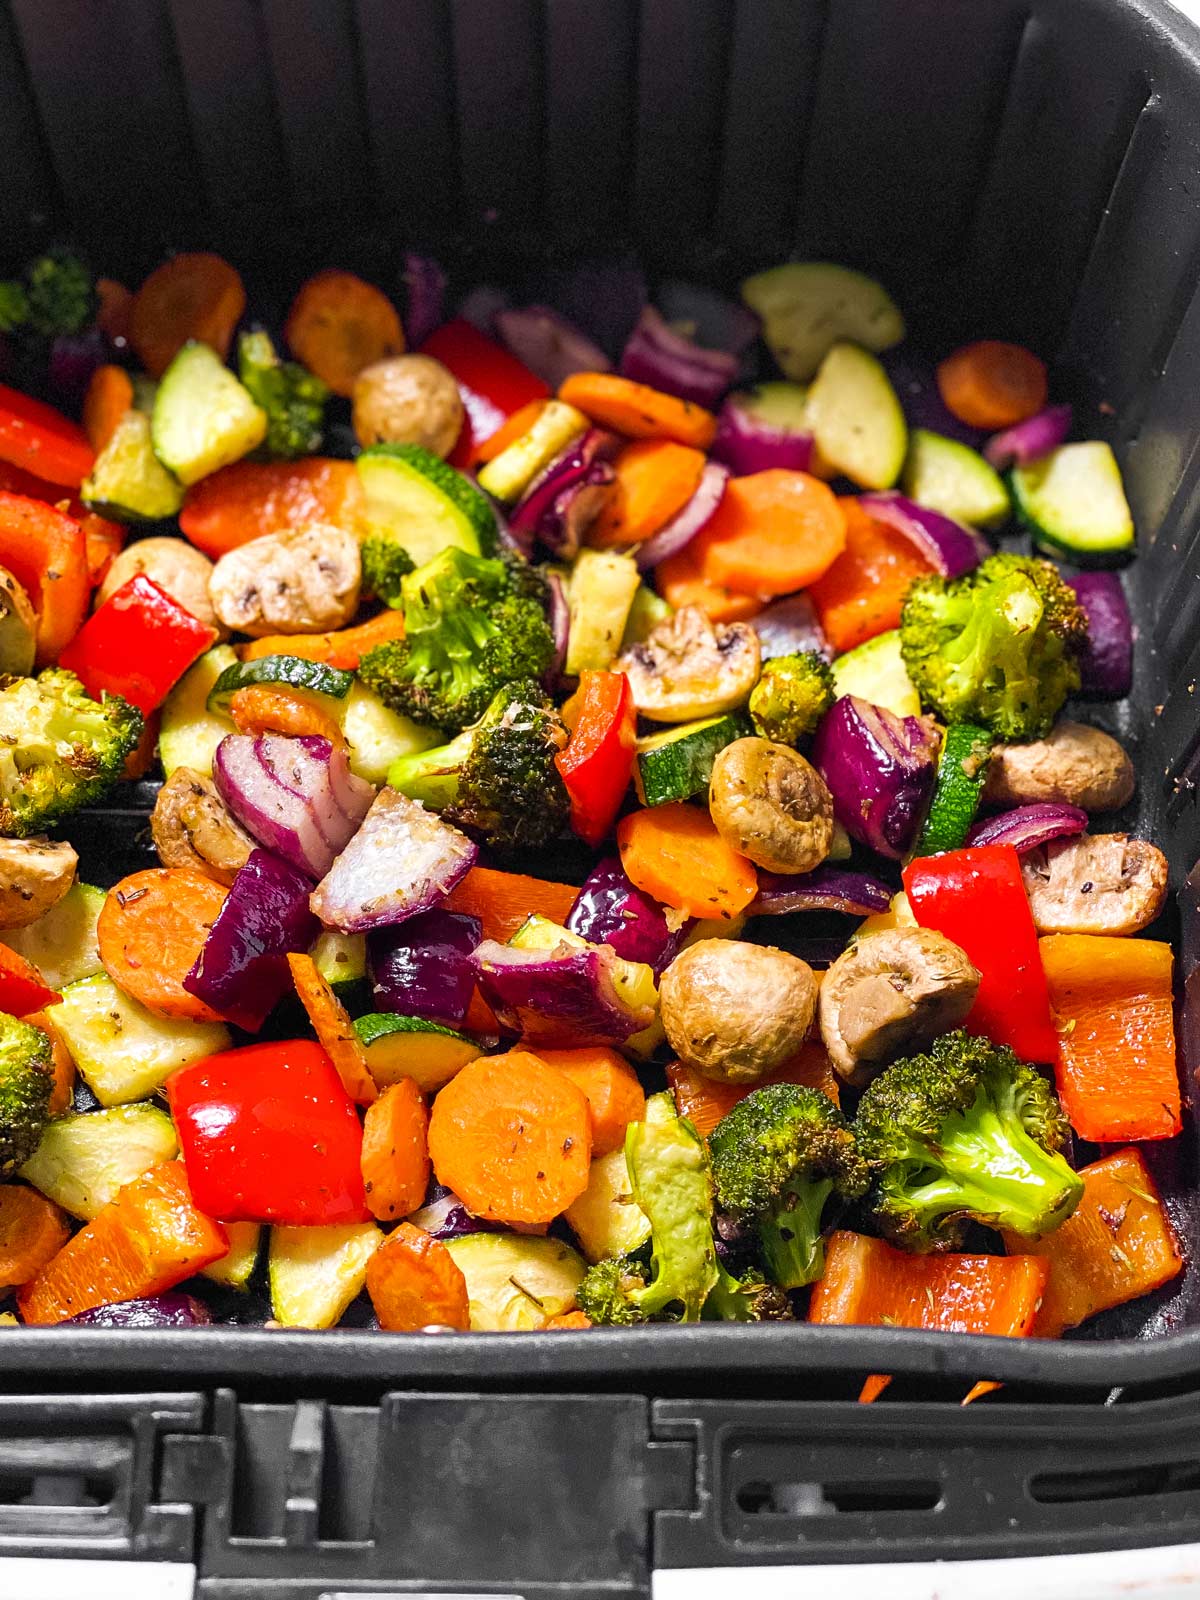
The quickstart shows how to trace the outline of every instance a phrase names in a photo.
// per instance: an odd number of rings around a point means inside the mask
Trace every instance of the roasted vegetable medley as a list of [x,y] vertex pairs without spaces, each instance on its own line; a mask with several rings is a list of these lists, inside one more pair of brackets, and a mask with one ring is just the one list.
[[[860,1323],[1051,1338],[1177,1277],[1182,1250],[1141,1148],[1180,1132],[1170,945],[1150,933],[1168,894],[1166,858],[1120,825],[1136,784],[1129,754],[1077,706],[1129,694],[1134,637],[1119,575],[1136,542],[1116,460],[1085,414],[1050,399],[1046,366],[1028,349],[988,338],[926,360],[884,287],[840,265],[791,261],[748,278],[736,299],[690,283],[654,284],[622,260],[454,300],[436,262],[412,256],[393,286],[328,269],[300,286],[281,328],[259,322],[236,268],[211,253],[173,256],[132,292],[57,249],[0,286],[0,744],[0,1284],[14,1322],[173,1327],[219,1319],[318,1329],[351,1317],[388,1331],[573,1329],[691,1321]],[[126,780],[157,780],[145,866],[120,879],[73,848],[77,819]]]

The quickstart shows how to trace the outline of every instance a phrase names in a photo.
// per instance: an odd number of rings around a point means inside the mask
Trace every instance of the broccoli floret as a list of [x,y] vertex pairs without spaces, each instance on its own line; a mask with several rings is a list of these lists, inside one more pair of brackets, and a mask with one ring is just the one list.
[[647,1316],[636,1306],[635,1297],[645,1291],[645,1279],[641,1266],[624,1256],[602,1259],[590,1267],[576,1290],[576,1304],[597,1326],[628,1326],[647,1321]]
[[28,309],[27,324],[34,332],[48,338],[78,333],[93,320],[96,304],[94,280],[86,264],[70,251],[55,249],[33,260],[26,268],[25,281]]
[[42,1029],[9,1015],[0,1013],[0,1180],[10,1179],[36,1149],[46,1123],[53,1082],[51,1041]]
[[791,746],[813,732],[834,698],[833,676],[828,662],[817,651],[774,658],[764,664],[761,676],[750,697],[749,710],[756,732],[762,737]]
[[292,361],[281,361],[268,334],[258,330],[240,335],[238,347],[239,376],[243,385],[269,418],[264,451],[273,458],[291,459],[319,451],[322,442],[324,409],[331,392],[323,381],[300,364]]
[[709,1145],[719,1205],[734,1217],[753,1223],[769,1276],[783,1288],[794,1289],[817,1280],[823,1269],[822,1213],[832,1192],[853,1199],[866,1191],[869,1172],[856,1147],[854,1135],[839,1109],[823,1094],[801,1085],[778,1083],[755,1090],[731,1109],[712,1132]]
[[420,723],[458,732],[478,721],[500,687],[519,679],[540,679],[554,656],[554,642],[540,597],[545,580],[518,557],[502,560],[481,557],[451,546],[401,580],[401,597],[406,637],[377,646],[363,657],[359,669],[361,680],[392,708]]
[[949,722],[979,722],[999,740],[1026,740],[1045,736],[1067,696],[1080,687],[1079,655],[1087,640],[1087,620],[1074,594],[1049,561],[1004,552],[987,558],[976,570],[955,579],[932,577],[917,580],[909,589],[902,611],[901,646],[906,668],[925,705]]
[[1034,1239],[1058,1227],[1073,1212],[1083,1191],[1083,1181],[1060,1154],[1068,1129],[1052,1087],[1034,1068],[1024,1063],[1009,1049],[959,1030],[936,1039],[929,1052],[904,1059],[887,1068],[864,1093],[854,1121],[860,1152],[874,1172],[870,1206],[883,1231],[895,1242],[913,1250],[952,1248],[961,1242],[964,1221],[972,1219]]
[[554,760],[567,741],[567,731],[549,699],[535,682],[527,680],[507,684],[496,694],[481,720],[445,746],[397,759],[389,770],[389,785],[443,815],[499,852],[542,847],[564,830],[570,803]]
[[7,334],[15,331],[26,325],[29,315],[29,301],[24,287],[18,280],[2,280],[0,284],[0,333]]
[[0,678],[0,836],[24,837],[36,834],[103,795],[120,776],[124,761],[139,739],[144,721],[139,711],[119,696],[106,695],[98,702],[88,696],[75,673],[51,667],[34,678]]
[[795,1312],[785,1291],[768,1280],[758,1269],[752,1268],[739,1280],[718,1263],[718,1281],[704,1303],[703,1316],[706,1320],[722,1320],[748,1322],[792,1320]]
[[362,585],[364,592],[372,594],[391,608],[399,609],[402,605],[402,579],[415,570],[415,564],[405,549],[393,539],[369,536],[361,545]]

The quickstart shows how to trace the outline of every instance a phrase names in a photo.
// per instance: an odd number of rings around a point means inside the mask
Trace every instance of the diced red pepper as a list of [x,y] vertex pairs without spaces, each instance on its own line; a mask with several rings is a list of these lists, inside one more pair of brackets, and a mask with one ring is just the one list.
[[81,428],[53,408],[4,385],[0,385],[0,459],[56,484],[76,489],[93,469],[95,453]]
[[582,671],[577,699],[577,721],[566,748],[554,758],[570,797],[572,830],[592,846],[598,846],[612,826],[629,785],[635,756],[636,711],[629,679],[625,674],[598,670]]
[[167,1094],[194,1200],[201,1210],[224,1221],[254,1221],[290,1225],[318,1225],[368,1220],[361,1169],[362,1130],[356,1109],[328,1055],[314,1040],[293,1040],[259,1044],[215,1055],[176,1071],[167,1081]]
[[965,1023],[966,1030],[1009,1046],[1025,1061],[1053,1064],[1058,1058],[1058,1038],[1050,1013],[1048,992],[1035,929],[1015,849],[1008,844],[966,848],[914,860],[904,869],[903,880],[917,924],[941,932],[964,951],[983,976],[976,1001]]
[[515,413],[532,401],[548,398],[551,388],[502,347],[478,331],[471,323],[461,318],[450,321],[433,332],[420,348],[421,353],[435,358],[451,372],[458,384],[466,415],[463,427],[449,460],[455,467],[466,468],[473,464],[475,446],[489,438]]
[[60,655],[59,665],[77,674],[90,694],[96,697],[103,691],[120,694],[146,714],[159,707],[181,675],[216,641],[216,630],[198,620],[146,574],[137,574],[111,595],[90,618]]
[[37,615],[36,666],[51,664],[75,634],[86,615],[90,586],[85,534],[79,523],[60,509],[39,499],[0,490],[0,565],[7,569],[25,589]]
[[46,985],[38,970],[30,962],[7,946],[0,944],[0,1012],[21,1018],[60,1001],[63,996]]

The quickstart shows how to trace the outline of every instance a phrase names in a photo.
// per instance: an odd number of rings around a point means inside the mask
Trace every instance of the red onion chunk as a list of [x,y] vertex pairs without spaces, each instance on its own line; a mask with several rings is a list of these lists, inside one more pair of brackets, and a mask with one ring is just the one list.
[[974,569],[991,552],[991,548],[980,534],[937,511],[920,505],[895,491],[865,493],[859,497],[859,504],[873,519],[885,524],[908,539],[941,576],[954,578]]
[[442,1190],[438,1195],[408,1220],[434,1238],[442,1240],[460,1237],[470,1233],[504,1231],[504,1225],[471,1216],[459,1197],[449,1190]]
[[237,875],[183,987],[230,1021],[251,1032],[258,1030],[276,1004],[292,986],[287,954],[309,950],[320,929],[308,906],[311,883],[294,865],[260,848],[253,851]]
[[209,1308],[194,1296],[178,1292],[170,1292],[151,1298],[131,1300],[92,1308],[66,1320],[66,1325],[127,1329],[185,1328],[210,1325],[213,1319]]
[[882,880],[864,873],[824,864],[810,873],[795,875],[759,873],[759,893],[749,908],[749,915],[774,915],[808,911],[836,911],[858,916],[865,916],[886,911],[894,892]]
[[620,997],[612,980],[613,951],[605,946],[580,949],[561,945],[552,950],[523,950],[488,940],[479,945],[473,956],[480,992],[503,1026],[531,1042],[545,1044],[619,1044],[649,1025],[654,1015],[650,1006],[631,1010]]
[[479,918],[438,908],[410,918],[398,926],[376,929],[368,937],[368,960],[377,1010],[421,1017],[453,1027],[460,1025],[466,1013],[477,981],[471,957],[483,934]]
[[1001,472],[1013,465],[1025,466],[1056,450],[1068,437],[1072,421],[1072,407],[1068,404],[1049,407],[991,438],[983,450],[986,461]]
[[604,858],[586,879],[567,918],[567,929],[593,944],[610,946],[620,958],[650,965],[657,979],[678,953],[694,922],[690,917],[673,929],[662,906],[631,883],[616,855]]
[[712,458],[727,465],[734,476],[744,476],[771,469],[808,471],[811,465],[814,443],[811,433],[792,431],[767,422],[754,413],[751,395],[733,394],[726,399],[718,415],[717,431],[711,452]]
[[546,305],[531,305],[526,307],[499,310],[493,319],[496,334],[509,351],[555,391],[568,376],[580,371],[610,371],[612,366],[607,355],[576,326],[556,311]]
[[725,351],[737,357],[742,356],[759,335],[761,328],[760,318],[746,306],[703,286],[674,280],[660,284],[655,297],[658,308],[667,322],[675,326],[688,325],[696,342],[707,349]]
[[832,661],[833,652],[823,631],[814,606],[807,594],[800,593],[774,602],[752,619],[750,625],[758,635],[762,661],[788,655],[815,652]]
[[638,569],[644,572],[685,548],[711,521],[721,503],[730,475],[729,468],[719,463],[710,461],[703,467],[696,491],[679,512],[638,550],[636,558]]
[[321,737],[254,736],[234,734],[221,740],[214,762],[214,781],[228,808],[259,843],[315,880],[322,877],[359,827],[374,797],[373,786],[350,773],[346,748]]
[[544,469],[509,516],[509,527],[514,537],[523,544],[539,540],[551,551],[567,559],[577,553],[583,538],[604,503],[614,476],[610,463],[620,448],[619,438],[602,430],[592,429],[571,444]]
[[995,815],[975,824],[968,834],[966,842],[970,845],[1010,844],[1019,852],[1039,847],[1057,839],[1079,835],[1088,828],[1088,814],[1080,808],[1062,803],[1042,802],[1028,804]]
[[886,857],[900,859],[912,843],[934,786],[940,737],[931,721],[915,717],[901,718],[854,695],[839,698],[822,719],[815,734],[812,757],[831,791],[836,818],[851,836]]
[[474,864],[479,848],[464,835],[413,800],[386,787],[376,797],[361,826],[311,895],[310,908],[325,926],[348,932],[361,932],[398,923],[438,905]]
[[560,684],[567,654],[569,639],[569,605],[562,577],[556,572],[548,572],[546,577],[548,593],[547,616],[554,642],[554,657],[542,679],[548,692],[553,693]]
[[737,378],[738,358],[724,351],[707,350],[670,327],[654,307],[647,305],[621,355],[619,370],[625,377],[705,407],[713,408]]
[[1081,688],[1085,695],[1109,699],[1122,699],[1131,691],[1133,672],[1133,623],[1121,578],[1114,572],[1090,572],[1066,579],[1075,592],[1088,621],[1088,644],[1080,660]]
[[434,258],[407,251],[404,256],[403,277],[406,291],[405,312],[403,323],[407,347],[415,350],[445,319],[445,294],[447,283],[446,277],[440,265]]

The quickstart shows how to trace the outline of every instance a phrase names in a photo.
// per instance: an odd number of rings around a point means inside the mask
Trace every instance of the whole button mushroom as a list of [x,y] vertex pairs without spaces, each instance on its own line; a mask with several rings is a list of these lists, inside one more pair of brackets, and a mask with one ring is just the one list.
[[752,1083],[782,1065],[802,1047],[816,1011],[818,984],[812,969],[797,957],[773,947],[710,938],[685,949],[664,972],[660,984],[661,1018],[669,1043],[681,1061],[711,1079],[736,1083]]
[[900,1057],[926,1048],[934,1038],[962,1023],[974,1002],[982,976],[961,948],[933,929],[900,927],[862,936],[849,946],[830,966],[821,985],[818,1010],[821,1036],[834,1069],[843,1081],[858,1086],[865,1085],[881,1068]]
[[680,722],[721,714],[744,704],[758,679],[762,662],[758,636],[748,624],[714,625],[699,607],[683,606],[673,617],[655,627],[646,639],[629,647],[616,661],[613,669],[628,676],[637,712],[651,721]]
[[1092,813],[1119,809],[1133,797],[1136,777],[1130,757],[1116,739],[1098,729],[1071,721],[1062,721],[1043,739],[1023,744],[1000,745],[995,748],[983,796],[985,804],[1003,807],[1039,802],[1072,804]]
[[457,382],[445,366],[431,357],[418,354],[404,354],[375,362],[361,371],[355,381],[353,393],[353,425],[356,436],[363,447],[382,442],[417,444],[443,458],[450,454],[462,429],[464,410]]
[[1038,933],[1081,933],[1125,936],[1138,933],[1158,916],[1167,897],[1168,865],[1164,854],[1154,845],[1121,833],[1061,839],[1021,854],[1021,872]]
[[761,738],[745,737],[725,746],[715,758],[710,781],[709,803],[712,819],[723,839],[733,849],[768,871],[788,874],[809,873],[827,857],[834,836],[833,799],[823,779],[807,760],[790,747]]
[[181,538],[154,536],[132,544],[114,558],[96,595],[96,606],[102,604],[134,577],[143,574],[157,584],[195,618],[208,626],[217,628],[222,639],[228,636],[228,630],[222,627],[209,595],[209,584],[214,568],[212,561],[200,551]]
[[220,557],[210,577],[209,592],[218,619],[230,629],[256,636],[278,633],[316,633],[339,628],[350,622],[358,603],[361,575],[360,547],[356,535],[332,524],[312,522],[256,538]]

